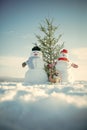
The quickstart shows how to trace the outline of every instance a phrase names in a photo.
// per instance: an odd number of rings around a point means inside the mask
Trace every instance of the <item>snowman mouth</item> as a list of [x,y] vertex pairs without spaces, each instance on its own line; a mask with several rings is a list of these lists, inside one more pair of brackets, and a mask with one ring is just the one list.
[[34,54],[36,56],[39,54]]

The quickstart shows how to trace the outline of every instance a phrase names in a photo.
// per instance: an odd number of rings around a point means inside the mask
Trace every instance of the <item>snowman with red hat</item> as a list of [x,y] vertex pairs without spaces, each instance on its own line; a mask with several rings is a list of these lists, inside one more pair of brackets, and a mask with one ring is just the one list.
[[32,52],[31,55],[27,61],[22,63],[22,67],[26,67],[24,66],[28,65],[28,70],[25,75],[25,79],[24,83],[27,84],[39,84],[46,83],[48,80],[47,75],[44,69],[44,62],[43,61],[41,49],[36,45],[32,48]]
[[61,76],[61,82],[74,82],[73,74],[72,73],[72,68],[78,68],[78,65],[75,64],[71,62],[68,58],[68,50],[64,49],[60,51],[60,54],[58,60],[57,59],[56,69],[60,72]]

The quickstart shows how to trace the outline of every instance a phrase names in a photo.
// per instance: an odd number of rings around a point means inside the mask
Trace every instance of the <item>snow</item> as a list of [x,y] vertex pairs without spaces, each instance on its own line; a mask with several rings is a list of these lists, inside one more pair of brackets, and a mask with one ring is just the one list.
[[28,69],[28,70],[25,75],[25,81],[24,79],[25,84],[31,84],[29,83],[34,84],[40,84],[44,83],[48,81],[48,78],[46,73],[44,69]]
[[62,84],[49,84],[51,83],[36,85],[38,84],[33,85],[29,85],[25,86],[22,82],[0,82],[0,130],[86,130],[87,128],[87,82],[85,81],[77,81],[73,83],[75,84],[70,84],[66,83]]

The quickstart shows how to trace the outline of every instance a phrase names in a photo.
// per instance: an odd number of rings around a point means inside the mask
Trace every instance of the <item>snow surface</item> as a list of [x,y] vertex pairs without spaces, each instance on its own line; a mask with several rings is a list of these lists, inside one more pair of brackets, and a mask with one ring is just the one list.
[[15,82],[0,82],[0,130],[87,130],[87,82],[85,81],[78,81],[73,84],[49,84],[25,86],[20,82],[21,83]]

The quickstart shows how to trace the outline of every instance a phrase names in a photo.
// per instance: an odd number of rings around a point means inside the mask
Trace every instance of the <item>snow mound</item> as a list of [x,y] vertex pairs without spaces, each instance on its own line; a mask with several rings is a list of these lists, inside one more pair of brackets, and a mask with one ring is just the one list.
[[78,81],[73,84],[51,84],[33,85],[29,85],[25,86],[21,83],[11,82],[1,82],[0,85],[0,130],[69,130],[86,130],[87,128],[87,82],[82,81]]

